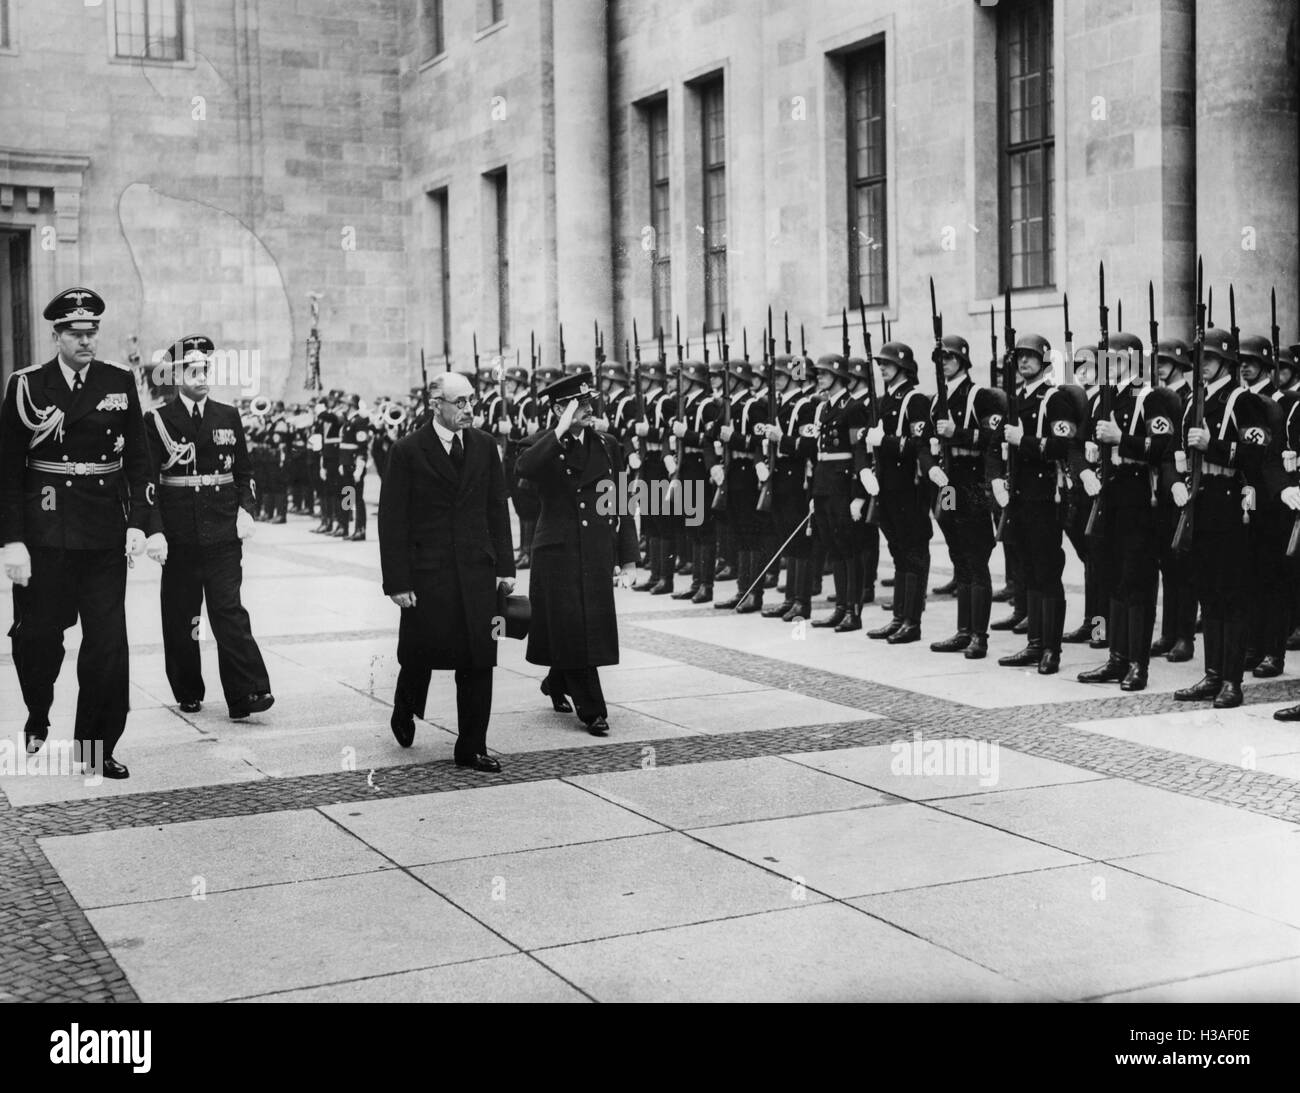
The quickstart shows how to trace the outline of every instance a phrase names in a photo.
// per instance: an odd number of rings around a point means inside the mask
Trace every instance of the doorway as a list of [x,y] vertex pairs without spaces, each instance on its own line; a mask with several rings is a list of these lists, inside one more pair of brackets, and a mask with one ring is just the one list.
[[15,371],[35,363],[31,334],[31,233],[29,229],[0,228],[0,391],[7,385],[9,376]]

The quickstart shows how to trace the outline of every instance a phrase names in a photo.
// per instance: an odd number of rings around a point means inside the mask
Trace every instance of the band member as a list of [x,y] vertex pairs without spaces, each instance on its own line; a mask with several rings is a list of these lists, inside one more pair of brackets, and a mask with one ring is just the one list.
[[472,383],[457,373],[443,373],[430,383],[431,416],[429,422],[394,443],[383,482],[378,517],[383,591],[402,609],[398,645],[399,670],[390,725],[400,746],[410,747],[414,739],[414,716],[423,717],[432,669],[455,671],[458,735],[455,750],[456,765],[486,772],[499,772],[500,762],[487,754],[486,737],[492,702],[493,669],[497,660],[498,590],[512,591],[515,570],[504,476],[497,444],[490,435],[470,427],[474,408]]
[[[1193,505],[1192,566],[1203,616],[1204,677],[1195,684],[1174,693],[1177,701],[1212,701],[1216,708],[1234,708],[1243,702],[1241,687],[1250,616],[1248,559],[1249,553],[1248,507],[1253,497],[1244,476],[1262,467],[1267,451],[1266,416],[1257,396],[1236,385],[1237,345],[1230,332],[1217,327],[1206,332],[1201,355],[1201,382],[1206,383],[1203,425],[1193,420],[1194,401],[1184,421],[1182,453],[1176,454],[1170,488],[1174,503],[1181,509]],[[1201,477],[1196,497],[1190,495],[1190,449],[1201,452]]]
[[1015,449],[1016,477],[1012,488],[1002,474],[992,482],[995,500],[1006,509],[1008,532],[1017,538],[1024,571],[1029,642],[1021,652],[998,659],[1001,666],[1022,667],[1036,665],[1040,674],[1058,673],[1065,612],[1063,580],[1064,556],[1058,482],[1061,461],[1081,470],[1082,432],[1086,416],[1086,398],[1078,387],[1079,403],[1067,389],[1054,389],[1045,371],[1052,347],[1044,337],[1031,334],[1019,336],[1007,366],[1017,368],[1024,385],[1017,398],[1018,421],[1003,423],[1004,442]]
[[[359,395],[353,394],[348,398],[339,435],[339,495],[336,509],[340,523],[333,535],[349,541],[366,541],[367,513],[364,491],[372,428],[369,417],[361,411]],[[349,534],[348,528],[355,512],[354,530]]]
[[931,529],[926,479],[942,489],[949,483],[932,458],[930,445],[933,429],[929,399],[917,389],[917,365],[911,347],[901,342],[886,342],[874,357],[884,384],[877,424],[865,434],[865,443],[875,451],[874,472],[863,467],[858,475],[867,496],[878,492],[881,528],[893,557],[896,583],[890,623],[868,632],[869,637],[897,644],[919,641],[929,574]]
[[317,414],[316,434],[320,439],[320,462],[318,478],[322,485],[318,492],[321,499],[321,523],[312,533],[338,535],[342,529],[342,515],[338,509],[340,485],[339,463],[342,421],[339,408],[343,395],[342,390],[331,390]]
[[947,414],[935,416],[935,431],[943,443],[947,443],[951,504],[940,504],[941,522],[948,525],[948,540],[954,575],[953,589],[957,600],[957,634],[929,646],[935,652],[963,652],[969,660],[986,657],[992,590],[989,563],[995,541],[986,476],[986,457],[990,433],[985,423],[990,413],[997,415],[996,429],[1005,415],[1005,395],[1000,399],[971,381],[969,347],[965,338],[947,334],[942,340],[941,364],[947,388]]
[[13,582],[12,657],[26,708],[25,743],[29,755],[39,752],[47,737],[54,687],[64,658],[64,630],[80,619],[82,637],[77,670],[79,687],[74,737],[80,759],[103,778],[125,779],[130,771],[113,756],[125,726],[129,705],[129,671],[125,595],[128,559],[145,552],[159,561],[167,549],[162,535],[145,536],[152,520],[155,488],[135,377],[130,370],[95,359],[99,319],[106,307],[101,297],[90,289],[72,288],[58,294],[42,312],[53,325],[54,358],[11,375],[0,415],[0,527],[5,573]]
[[1119,332],[1110,337],[1109,347],[1119,381],[1109,416],[1102,417],[1102,399],[1095,402],[1094,443],[1087,446],[1089,463],[1108,464],[1104,494],[1100,470],[1090,466],[1079,472],[1087,497],[1100,500],[1100,561],[1112,579],[1107,631],[1110,654],[1104,666],[1078,674],[1080,683],[1119,682],[1124,691],[1146,689],[1158,586],[1159,532],[1157,497],[1162,466],[1173,448],[1181,405],[1173,391],[1143,385],[1143,345],[1135,335]]
[[145,430],[160,477],[155,527],[166,536],[167,548],[161,583],[161,610],[166,673],[174,695],[183,713],[199,712],[206,691],[202,677],[198,626],[204,601],[218,652],[218,669],[230,718],[237,721],[270,708],[274,702],[265,665],[251,631],[249,616],[241,601],[243,540],[254,534],[252,469],[243,428],[236,408],[208,398],[207,371],[215,345],[205,336],[191,334],[172,346],[167,355],[181,370],[178,395],[171,403],[150,413]]
[[621,583],[629,588],[635,575],[637,545],[634,521],[621,495],[610,506],[609,486],[620,482],[624,466],[621,448],[614,440],[590,427],[595,390],[589,374],[576,374],[552,384],[542,393],[559,412],[558,421],[520,454],[517,465],[520,475],[538,485],[541,507],[535,534],[530,583],[531,619],[526,657],[529,662],[551,667],[541,689],[553,702],[565,695],[572,696],[577,714],[592,735],[603,736],[609,732],[608,713],[597,668],[619,662],[616,612],[610,577],[617,562]]

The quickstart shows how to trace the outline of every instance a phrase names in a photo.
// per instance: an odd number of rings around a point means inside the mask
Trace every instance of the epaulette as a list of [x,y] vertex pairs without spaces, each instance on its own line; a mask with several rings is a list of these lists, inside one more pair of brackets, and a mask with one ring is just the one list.
[[43,364],[34,364],[28,366],[13,373],[15,376],[22,375],[37,371],[43,367]]
[[129,365],[110,360],[102,360],[102,362],[120,370],[130,373],[134,372],[133,367]]

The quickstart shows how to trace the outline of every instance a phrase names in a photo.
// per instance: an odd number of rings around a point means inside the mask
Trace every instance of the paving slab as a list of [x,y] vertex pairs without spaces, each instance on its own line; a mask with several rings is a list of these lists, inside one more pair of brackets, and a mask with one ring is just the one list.
[[1266,917],[1300,927],[1300,830],[1294,829],[1277,834],[1267,834],[1231,839],[1214,839],[1176,850],[1112,859],[1116,866]]
[[816,895],[799,893],[790,882],[728,856],[678,833],[666,833],[417,867],[411,872],[494,930],[526,950],[548,946],[657,929],[789,906],[795,898],[816,902]]
[[[525,712],[493,713],[487,736],[489,750],[495,754],[506,755],[538,751],[615,746],[632,742],[643,742],[639,762],[653,756],[654,741],[692,736],[691,732],[669,722],[608,702],[610,731],[605,737],[592,737],[575,714],[556,713],[547,703],[546,707]],[[454,728],[454,718],[447,723]]]
[[1295,825],[1230,806],[1116,779],[1059,786],[1012,790],[933,802],[935,807],[1037,841],[1095,859],[1109,859],[1192,846],[1208,840],[1255,835],[1280,834],[1295,830]]
[[[1035,786],[1044,786],[1099,779],[1104,775],[1001,747],[980,751],[977,742],[959,738],[928,737],[921,740],[922,749],[918,756],[915,735],[902,733],[894,744],[785,755],[791,761],[912,800],[929,800]],[[948,772],[927,773],[926,744],[945,746],[955,762]],[[984,758],[984,769],[981,773],[981,754]]]
[[667,697],[638,702],[626,702],[629,708],[667,720],[692,731],[709,734],[752,731],[878,718],[878,714],[860,708],[822,700],[785,690],[764,689],[732,694],[683,697]]
[[1079,861],[1076,856],[970,822],[961,821],[923,805],[904,803],[694,830],[695,838],[837,898],[940,884],[962,879],[1057,867]]
[[392,973],[512,952],[509,945],[413,878],[394,869],[354,875],[209,894],[205,900],[168,900],[88,911],[88,919],[143,1001],[213,1001]]
[[896,798],[770,756],[750,759],[657,766],[647,769],[573,777],[571,782],[659,822],[678,829],[693,828],[892,803]]
[[1287,704],[1279,702],[1220,710],[1199,706],[1174,713],[1085,721],[1072,726],[1118,739],[1127,740],[1249,769],[1257,769],[1261,758],[1300,752],[1300,734],[1294,725],[1273,720],[1272,713]]
[[294,810],[41,839],[41,847],[83,909],[138,902],[192,897],[196,891],[214,892],[392,868],[389,862],[315,810]]
[[1030,1001],[1044,998],[1038,992],[841,904],[820,904],[542,950],[535,957],[602,1002],[845,1002]]
[[1256,965],[1232,971],[1210,974],[1108,995],[1096,1000],[1102,1002],[1141,1003],[1300,1003],[1300,958]]
[[510,956],[493,957],[445,966],[374,977],[243,999],[258,1003],[304,1002],[315,1003],[343,1002],[358,1003],[584,1003],[590,1000],[533,957],[521,953]]
[[1300,931],[1108,866],[1092,864],[976,880],[916,891],[887,893],[853,900],[853,905],[1016,981],[1064,1000],[1085,999],[1176,979],[1300,956]]
[[664,831],[663,827],[572,785],[552,780],[412,796],[355,804],[340,804],[321,809],[325,814],[390,859],[405,866],[494,855]]

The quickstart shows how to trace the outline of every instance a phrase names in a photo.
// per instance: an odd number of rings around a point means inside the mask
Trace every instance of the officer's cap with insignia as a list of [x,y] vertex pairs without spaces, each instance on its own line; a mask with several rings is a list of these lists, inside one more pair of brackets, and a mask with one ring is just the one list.
[[43,317],[52,323],[55,331],[79,331],[94,332],[98,330],[100,317],[106,309],[102,298],[92,290],[81,287],[64,290],[54,297],[45,307]]
[[819,357],[814,366],[815,372],[829,372],[842,379],[849,379],[849,373],[846,360],[842,355],[835,353],[829,353]]
[[175,362],[184,362],[196,353],[206,358],[215,352],[215,344],[211,339],[203,335],[187,335],[180,339],[168,348],[167,353],[168,360]]
[[1258,362],[1267,367],[1271,367],[1273,360],[1272,344],[1268,338],[1258,335],[1246,335],[1239,338],[1239,357],[1243,360],[1250,359]]
[[912,348],[905,343],[891,341],[885,343],[876,353],[877,363],[883,361],[892,363],[900,369],[915,378],[917,374],[918,367]]
[[972,367],[969,353],[969,346],[966,339],[957,335],[944,335],[941,343],[945,354],[950,354],[958,358],[966,368]]
[[574,400],[586,401],[595,397],[597,393],[592,383],[591,373],[583,373],[563,377],[548,385],[542,393],[551,403],[556,404]]
[[1183,370],[1188,370],[1192,365],[1192,355],[1186,343],[1180,339],[1164,339],[1157,342],[1157,360],[1171,363]]

